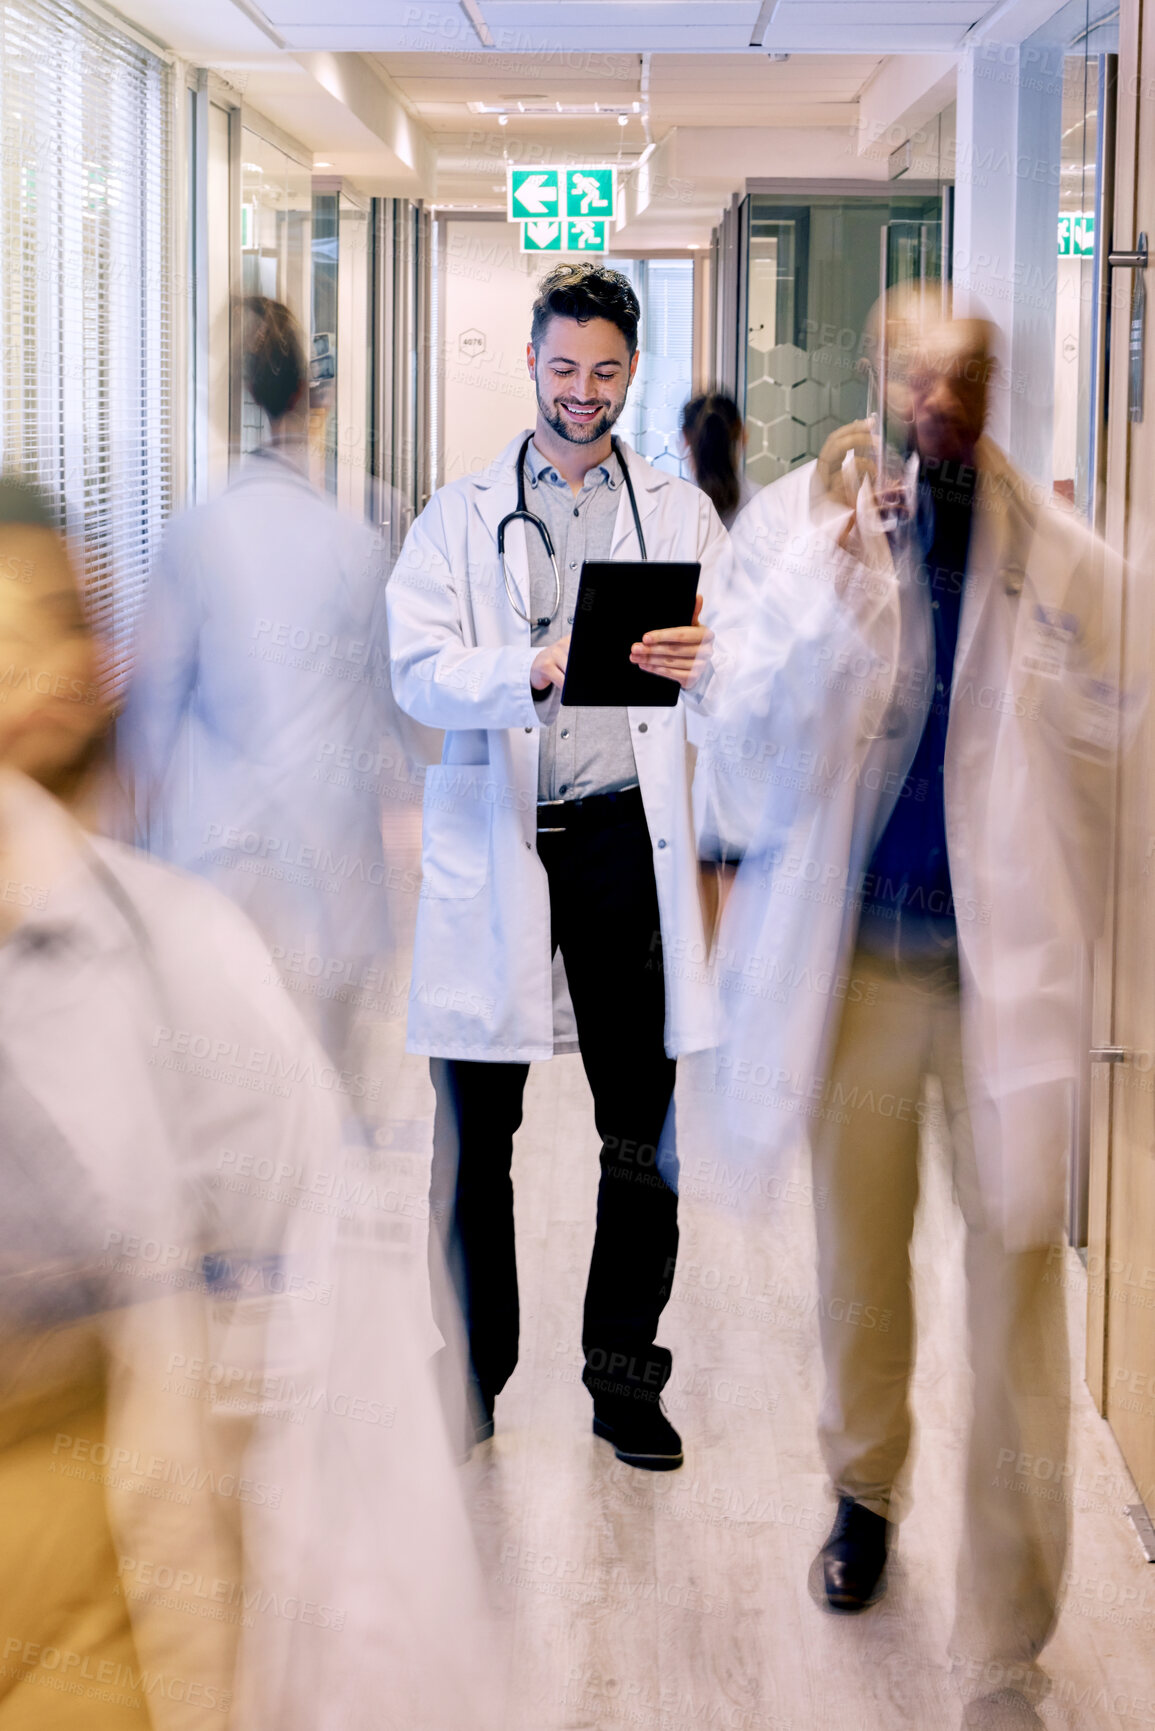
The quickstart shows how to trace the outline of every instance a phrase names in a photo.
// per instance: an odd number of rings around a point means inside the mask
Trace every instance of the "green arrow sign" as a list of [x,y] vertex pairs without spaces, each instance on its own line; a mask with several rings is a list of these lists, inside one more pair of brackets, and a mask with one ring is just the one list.
[[553,251],[561,252],[562,248],[563,230],[566,225],[558,219],[539,218],[521,223],[521,249],[522,253]]
[[563,201],[563,171],[557,168],[531,169],[510,168],[508,180],[508,215],[511,220],[523,221],[531,218],[558,217],[564,214]]
[[590,218],[610,222],[616,218],[616,176],[614,168],[579,168],[555,165],[535,168],[508,168],[507,173],[507,213],[510,220],[522,221],[539,218]]

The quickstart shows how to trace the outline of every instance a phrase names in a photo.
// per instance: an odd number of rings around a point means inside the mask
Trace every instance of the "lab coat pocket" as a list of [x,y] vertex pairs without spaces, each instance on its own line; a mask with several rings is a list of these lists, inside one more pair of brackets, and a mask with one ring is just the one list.
[[425,773],[422,850],[422,896],[435,899],[467,899],[478,895],[488,875],[493,805],[493,782],[489,765],[450,764],[430,766]]

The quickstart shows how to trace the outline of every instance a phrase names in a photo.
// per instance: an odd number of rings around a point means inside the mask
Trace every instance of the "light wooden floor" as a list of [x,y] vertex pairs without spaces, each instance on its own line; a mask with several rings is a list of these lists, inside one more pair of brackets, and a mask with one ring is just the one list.
[[[833,1511],[814,1437],[819,1387],[811,1210],[803,1167],[771,1212],[749,1221],[719,1177],[690,1108],[679,1120],[683,1183],[680,1266],[662,1337],[676,1358],[666,1405],[687,1446],[683,1471],[655,1476],[624,1468],[590,1432],[590,1402],[579,1381],[581,1301],[592,1236],[597,1144],[586,1083],[576,1057],[534,1067],[514,1159],[523,1322],[521,1362],[497,1409],[497,1435],[463,1470],[488,1579],[510,1632],[511,1731],[833,1731],[950,1730],[962,1716],[946,1663],[960,1507],[960,1478],[967,1391],[960,1234],[932,1117],[916,1246],[920,1339],[915,1400],[919,1437],[913,1512],[903,1526],[887,1599],[860,1618],[833,1617],[814,1602],[807,1580]],[[1066,1270],[1075,1371],[1074,1449],[1078,1471],[1070,1577],[1060,1627],[1044,1658],[1054,1686],[1041,1714],[1051,1727],[1155,1726],[1155,1580],[1124,1511],[1132,1490],[1119,1454],[1082,1385],[1083,1271],[1073,1252]],[[423,1061],[407,1058],[394,1070],[387,1158],[419,1189],[427,1166],[432,1099]]]

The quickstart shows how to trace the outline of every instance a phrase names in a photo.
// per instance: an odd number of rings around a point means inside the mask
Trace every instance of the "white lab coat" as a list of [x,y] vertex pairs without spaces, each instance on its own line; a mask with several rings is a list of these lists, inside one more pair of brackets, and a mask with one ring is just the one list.
[[[19,822],[29,912],[0,948],[0,1074],[5,1212],[0,1238],[0,1347],[5,1485],[36,1414],[60,1413],[59,1433],[83,1402],[94,1364],[107,1360],[107,1513],[141,1670],[173,1685],[147,1688],[150,1722],[163,1731],[214,1725],[340,1731],[363,1725],[417,1731],[499,1724],[471,1536],[433,1385],[395,1258],[377,1250],[389,1198],[342,1142],[335,1100],[359,1080],[336,1070],[305,1030],[252,926],[227,900],[199,881],[80,831],[33,783],[3,783],[5,822]],[[0,1599],[16,1578],[26,1613],[57,1600],[79,1624],[90,1577],[74,1573],[67,1526],[57,1522],[0,1570]],[[74,1453],[64,1435],[45,1470],[69,1471]],[[101,1630],[99,1601],[89,1607],[87,1635]]]
[[[416,832],[423,760],[438,750],[396,708],[389,686],[384,591],[390,563],[388,529],[376,535],[315,490],[290,454],[270,446],[249,458],[238,479],[218,498],[175,519],[166,535],[138,633],[136,669],[121,733],[127,764],[135,776],[152,851],[211,880],[251,915],[289,978],[356,990],[371,965],[392,947],[418,892],[415,865],[384,856],[381,817],[410,812]],[[331,1047],[341,1047],[339,1003],[319,995],[302,999]]]
[[[531,629],[509,603],[497,555],[497,526],[516,505],[515,459],[526,435],[521,433],[485,471],[440,489],[411,531],[389,587],[388,606],[394,692],[403,710],[420,722],[447,730],[442,764],[426,772],[422,875],[410,1003],[409,1049],[453,1058],[525,1062],[550,1057],[555,1050],[548,882],[536,848],[539,730],[557,714],[558,696],[535,703],[530,682]],[[715,1038],[712,990],[700,965],[704,949],[691,812],[686,717],[720,683],[727,649],[719,642],[714,666],[700,690],[669,708],[630,708],[629,717],[641,791],[652,841],[665,963],[665,1047],[670,1056],[709,1047]],[[650,559],[700,561],[706,623],[715,590],[726,585],[733,564],[728,539],[707,498],[688,483],[659,471],[630,451],[627,457]],[[515,524],[505,539],[510,578],[521,598],[529,594],[525,525]],[[636,560],[639,550],[626,488],[622,488],[610,557]]]
[[[1047,1243],[1061,1231],[1074,1084],[1079,1069],[1080,983],[1085,945],[1099,928],[1105,898],[1109,800],[1121,718],[1113,629],[1121,571],[1077,519],[1041,498],[984,439],[954,674],[945,763],[945,807],[960,956],[963,1050],[984,1202],[1009,1248]],[[838,1108],[827,1096],[827,1065],[843,999],[859,989],[851,976],[861,880],[906,776],[926,715],[933,655],[929,599],[910,550],[895,563],[864,486],[858,505],[861,536],[839,548],[849,516],[811,497],[808,483],[793,477],[791,523],[784,533],[778,488],[766,488],[735,524],[734,547],[750,575],[745,663],[728,685],[715,744],[745,786],[746,852],[720,933],[719,960],[727,1009],[718,1080],[737,1141],[761,1159],[786,1153],[812,1117]]]

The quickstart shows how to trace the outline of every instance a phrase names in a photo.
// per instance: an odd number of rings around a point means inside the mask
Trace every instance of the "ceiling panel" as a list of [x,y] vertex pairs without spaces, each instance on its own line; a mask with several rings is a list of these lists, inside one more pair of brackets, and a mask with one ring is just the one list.
[[632,0],[542,0],[484,0],[483,13],[492,29],[507,25],[545,30],[593,29],[661,31],[673,27],[697,26],[721,30],[733,27],[747,29],[746,42],[759,14],[758,0]]
[[932,48],[957,46],[967,31],[993,8],[990,0],[780,0],[762,39],[767,50],[823,53],[835,47],[851,52],[873,49],[881,53],[925,51]]
[[[477,114],[469,103],[495,104],[544,96],[565,103],[639,103],[643,100],[641,55],[554,53],[535,55],[383,54],[375,57],[425,127],[440,138],[484,134],[524,154],[532,141],[548,154],[595,147],[605,156],[636,153],[643,141],[643,117],[631,114],[626,126],[619,128],[615,117],[512,115],[502,129],[495,114]],[[857,96],[881,63],[879,55],[793,56],[787,61],[773,61],[764,53],[654,54],[650,62],[648,113],[652,138],[661,138],[674,126],[850,127],[857,122]]]
[[[369,51],[461,52],[563,51],[615,52],[748,51],[761,10],[759,0],[473,0],[471,7],[483,21],[492,45],[486,49],[459,0],[261,0],[266,17],[291,46]],[[819,54],[842,60],[847,54],[915,52],[957,46],[968,30],[994,9],[990,0],[780,0],[761,41],[767,51]]]
[[673,90],[694,87],[702,83],[721,89],[760,88],[772,93],[779,90],[800,91],[819,96],[860,88],[881,62],[881,54],[797,55],[783,61],[772,61],[767,55],[754,52],[740,56],[663,55],[655,58],[652,65],[651,89]]
[[[418,6],[409,0],[261,0],[261,10],[273,25],[349,26],[358,25],[399,26],[405,24],[406,16],[426,9],[424,0]],[[444,10],[458,10],[456,6],[445,5]]]

